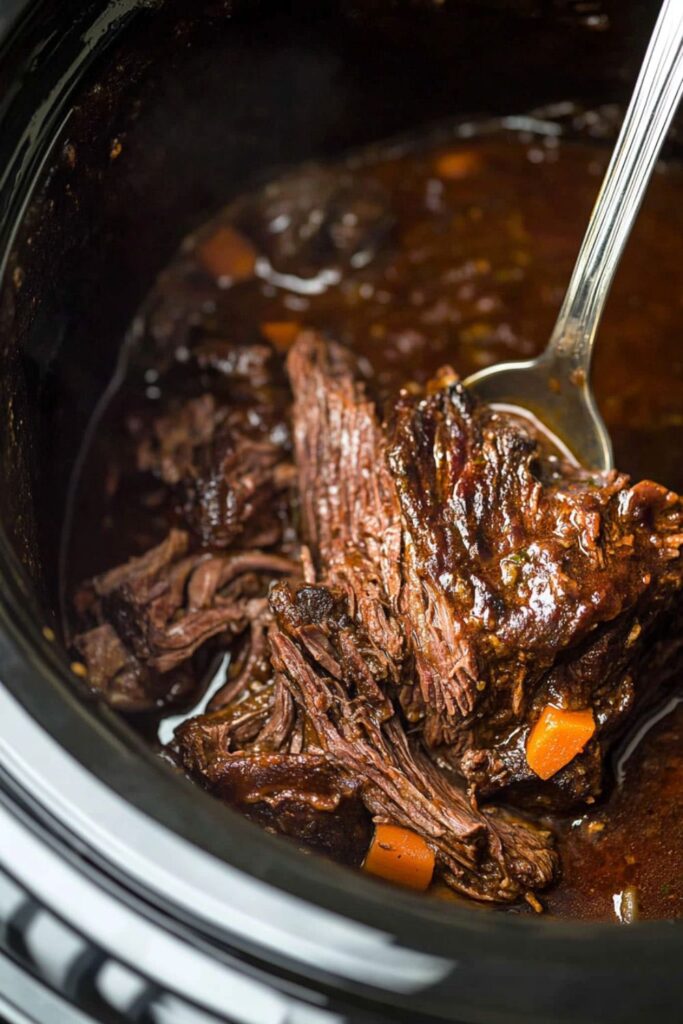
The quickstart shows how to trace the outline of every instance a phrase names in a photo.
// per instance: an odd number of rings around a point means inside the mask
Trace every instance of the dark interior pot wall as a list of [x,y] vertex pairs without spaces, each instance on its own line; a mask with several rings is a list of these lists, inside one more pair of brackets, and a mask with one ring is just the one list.
[[[651,2],[584,3],[513,0],[432,3],[377,0],[279,3],[269,0],[234,2],[44,2],[31,4],[21,48],[7,53],[0,69],[3,165],[11,171],[0,193],[3,246],[11,246],[2,289],[0,360],[0,513],[13,545],[50,608],[56,608],[58,545],[68,479],[93,406],[112,372],[119,343],[144,293],[183,235],[244,187],[282,167],[310,157],[326,157],[373,140],[465,114],[518,112],[561,99],[602,102],[624,99],[657,6]],[[29,192],[32,200],[12,243],[13,230]],[[89,65],[82,83],[73,88],[78,68]]]

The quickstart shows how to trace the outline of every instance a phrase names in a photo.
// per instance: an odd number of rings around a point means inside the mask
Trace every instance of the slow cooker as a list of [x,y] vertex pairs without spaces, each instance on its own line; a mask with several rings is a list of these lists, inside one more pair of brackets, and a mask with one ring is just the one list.
[[658,6],[647,0],[175,0],[4,0],[0,5],[0,679],[0,1020],[41,1024],[132,1021],[166,1024],[340,1024],[344,1021],[559,1022],[680,1021],[683,929],[672,922],[591,925],[469,910],[388,890],[336,865],[306,855],[217,805],[155,758],[125,722],[89,695],[73,674],[59,640],[59,553],[67,486],[90,416],[114,369],[120,341],[142,297],[183,236],[241,190],[309,157],[330,158],[350,148],[460,116],[516,114],[542,107],[561,113],[564,103],[620,104],[628,94]]

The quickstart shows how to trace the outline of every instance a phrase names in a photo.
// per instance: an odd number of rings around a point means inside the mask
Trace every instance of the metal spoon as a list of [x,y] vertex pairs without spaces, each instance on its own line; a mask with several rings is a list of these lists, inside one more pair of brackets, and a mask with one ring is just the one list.
[[614,465],[610,437],[595,402],[589,379],[591,356],[597,329],[617,266],[644,196],[655,162],[683,92],[683,0],[664,0],[626,115],[588,226],[559,316],[545,351],[536,360],[495,365],[471,376],[464,382],[470,391],[489,404],[517,407],[532,412],[549,431],[559,439],[584,467],[608,470]]

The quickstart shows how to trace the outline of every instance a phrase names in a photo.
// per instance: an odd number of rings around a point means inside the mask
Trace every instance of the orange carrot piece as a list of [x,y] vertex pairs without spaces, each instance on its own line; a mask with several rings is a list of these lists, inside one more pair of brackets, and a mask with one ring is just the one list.
[[527,741],[526,752],[527,763],[534,773],[542,779],[547,780],[567,764],[582,751],[595,732],[596,726],[592,709],[574,711],[562,709],[548,704],[532,728]]
[[423,838],[413,831],[397,826],[385,824],[378,824],[363,866],[364,871],[401,885],[423,891],[428,887],[432,879],[435,862],[435,854]]
[[221,227],[197,246],[197,255],[204,268],[217,279],[226,278],[231,282],[247,280],[253,276],[256,264],[257,254],[250,241],[233,228],[226,225]]
[[285,352],[290,348],[301,330],[301,324],[295,321],[272,321],[268,322],[263,322],[260,326],[261,333],[280,351]]
[[449,180],[461,180],[473,175],[480,169],[481,163],[480,157],[474,152],[465,150],[444,153],[436,159],[434,167],[438,177]]

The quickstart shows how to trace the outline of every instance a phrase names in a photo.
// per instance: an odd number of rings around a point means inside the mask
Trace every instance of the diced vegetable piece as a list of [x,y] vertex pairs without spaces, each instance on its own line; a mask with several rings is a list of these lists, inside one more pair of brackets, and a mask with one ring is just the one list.
[[291,346],[296,339],[301,330],[301,325],[295,321],[272,321],[261,323],[260,328],[262,333],[279,351],[286,352]]
[[474,174],[479,170],[481,163],[478,153],[466,150],[443,153],[435,162],[435,172],[440,178],[450,180],[461,180]]
[[435,855],[423,838],[413,831],[397,826],[385,824],[378,824],[375,829],[375,833],[363,866],[365,871],[372,874],[401,885],[423,891],[428,887],[432,879],[435,862]]
[[581,752],[594,733],[596,728],[592,709],[574,711],[558,708],[552,705],[547,705],[532,728],[526,745],[526,757],[528,765],[536,775],[545,780],[549,779]]
[[254,275],[257,253],[250,241],[233,228],[227,225],[219,228],[198,246],[197,255],[204,268],[217,279],[227,279],[230,283],[249,279]]

